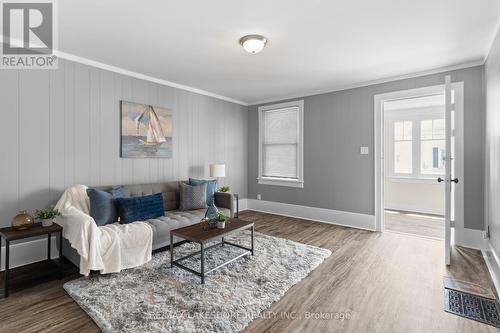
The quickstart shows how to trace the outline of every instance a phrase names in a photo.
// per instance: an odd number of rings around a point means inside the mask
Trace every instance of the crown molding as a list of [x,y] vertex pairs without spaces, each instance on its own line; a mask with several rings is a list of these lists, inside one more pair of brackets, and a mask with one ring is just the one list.
[[165,80],[151,76],[132,71],[93,60],[57,50],[54,50],[54,54],[60,58],[97,68],[128,76],[162,85],[179,89],[211,97],[233,103],[245,106],[249,105],[248,103],[204,90],[181,84]]
[[500,33],[500,20],[499,20],[496,25],[496,28],[492,36],[491,38],[490,36],[490,41],[488,45],[488,47],[485,53],[484,60],[485,64],[488,59],[491,51],[493,47],[495,41],[497,37]]
[[[322,94],[363,87],[417,77],[467,68],[484,65],[497,34],[494,34],[490,47],[487,51],[485,57],[474,61],[417,72],[396,76],[346,85],[304,92],[251,102],[245,102],[197,88],[165,80],[118,67],[68,53],[58,50],[54,50],[54,54],[63,59],[124,75],[167,86],[207,96],[226,101],[244,106],[253,106],[291,99],[307,97]],[[0,42],[3,42],[3,35],[0,35]]]
[[302,98],[322,94],[336,92],[351,89],[365,87],[373,85],[391,82],[406,79],[434,74],[467,68],[484,65],[485,60],[483,59],[473,61],[455,65],[437,68],[429,70],[391,77],[347,85],[329,88],[327,89],[320,89],[304,93],[300,93],[262,100],[248,103],[251,106],[255,106],[263,104],[277,102],[290,99]]
[[[204,90],[181,84],[165,80],[151,76],[132,71],[100,62],[68,53],[55,49],[54,54],[59,58],[101,69],[124,75],[144,80],[162,85],[179,89],[218,99],[245,106],[249,105],[248,103]],[[4,36],[0,34],[0,43],[3,43]]]

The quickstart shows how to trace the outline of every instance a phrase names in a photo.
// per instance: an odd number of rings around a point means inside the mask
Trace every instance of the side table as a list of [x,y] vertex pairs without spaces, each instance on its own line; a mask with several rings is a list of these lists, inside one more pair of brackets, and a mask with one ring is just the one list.
[[[35,223],[30,229],[24,230],[14,230],[12,227],[0,228],[0,267],[1,265],[1,251],[2,239],[5,239],[5,247],[6,251],[5,258],[4,284],[4,297],[8,297],[10,284],[12,279],[9,265],[10,253],[10,245],[11,241],[23,239],[43,235],[47,235],[47,260],[39,263],[48,262],[53,269],[51,271],[57,270],[59,279],[62,277],[62,227],[55,223],[51,226],[47,227],[42,227],[41,223]],[[52,260],[50,255],[51,251],[51,235],[58,232],[59,236],[58,248],[59,246],[59,258],[58,263]],[[50,267],[42,269],[37,266],[37,272],[29,274],[31,278],[35,278],[37,275],[42,276],[52,272],[49,271]],[[18,268],[27,267],[34,264],[29,264]]]

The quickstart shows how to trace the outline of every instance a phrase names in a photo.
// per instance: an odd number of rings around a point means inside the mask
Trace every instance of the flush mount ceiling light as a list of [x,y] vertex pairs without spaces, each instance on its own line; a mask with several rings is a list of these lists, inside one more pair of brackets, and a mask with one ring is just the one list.
[[265,46],[267,42],[267,38],[263,36],[254,34],[255,35],[247,35],[241,38],[240,38],[239,42],[246,51],[252,54],[255,54],[261,52]]

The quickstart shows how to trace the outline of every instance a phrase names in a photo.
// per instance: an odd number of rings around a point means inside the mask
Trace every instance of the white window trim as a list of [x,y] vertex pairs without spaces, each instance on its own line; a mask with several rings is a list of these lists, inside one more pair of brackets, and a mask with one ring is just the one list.
[[[262,106],[258,108],[259,120],[259,137],[258,160],[258,184],[303,188],[304,183],[303,176],[303,117],[304,101],[301,100]],[[298,141],[297,168],[298,179],[294,179],[271,177],[267,177],[263,176],[263,165],[262,150],[264,130],[263,115],[265,111],[280,109],[285,108],[289,108],[292,107],[298,107]]]
[[[422,120],[435,119],[439,119],[443,117],[444,111],[439,110],[440,107],[433,108],[426,107],[419,110],[396,110],[386,111],[386,119],[389,131],[388,136],[389,143],[387,148],[387,159],[388,163],[387,178],[392,182],[404,182],[435,183],[437,177],[444,176],[444,174],[420,174],[420,146],[421,142],[420,133],[420,123]],[[412,159],[412,174],[408,174],[396,173],[394,170],[394,123],[400,121],[413,121],[412,132],[412,139],[414,152],[413,153],[413,157],[415,157],[415,152],[417,152],[417,158]],[[415,135],[418,135],[418,140],[415,140]]]

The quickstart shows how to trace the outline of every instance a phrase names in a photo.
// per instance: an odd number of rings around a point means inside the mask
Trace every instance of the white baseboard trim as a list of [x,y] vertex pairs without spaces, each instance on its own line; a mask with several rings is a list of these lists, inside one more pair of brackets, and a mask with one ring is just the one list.
[[[11,244],[10,247],[10,256],[9,267],[13,268],[32,263],[44,260],[47,258],[47,238],[42,239],[37,239],[21,243]],[[59,255],[57,245],[57,240],[56,236],[51,236],[51,258],[56,259]],[[1,260],[0,271],[5,270],[5,242],[2,242],[3,246],[1,248]]]
[[305,206],[252,199],[246,199],[247,209],[262,212],[297,218],[332,224],[366,230],[375,231],[375,216],[373,215],[355,213],[328,209]]
[[412,212],[419,213],[427,214],[440,215],[444,215],[444,214],[443,210],[437,209],[432,209],[424,207],[415,206],[402,204],[388,203],[384,204],[385,209],[400,211]]
[[483,250],[487,248],[487,241],[483,237],[483,231],[480,230],[464,228],[462,231],[462,235],[457,237],[456,242],[457,245],[479,250]]
[[485,261],[492,280],[496,289],[497,295],[500,295],[500,258],[493,247],[492,247],[490,242],[487,243],[487,248],[482,250],[482,254]]
[[[334,210],[298,205],[252,199],[240,199],[240,211],[247,210],[251,210],[268,213],[291,217],[338,225],[373,231],[375,230],[375,216],[371,215],[363,214]],[[483,232],[479,230],[465,228],[460,236],[456,237],[456,245],[462,246],[475,249],[482,250],[486,249],[487,243],[483,238]]]

